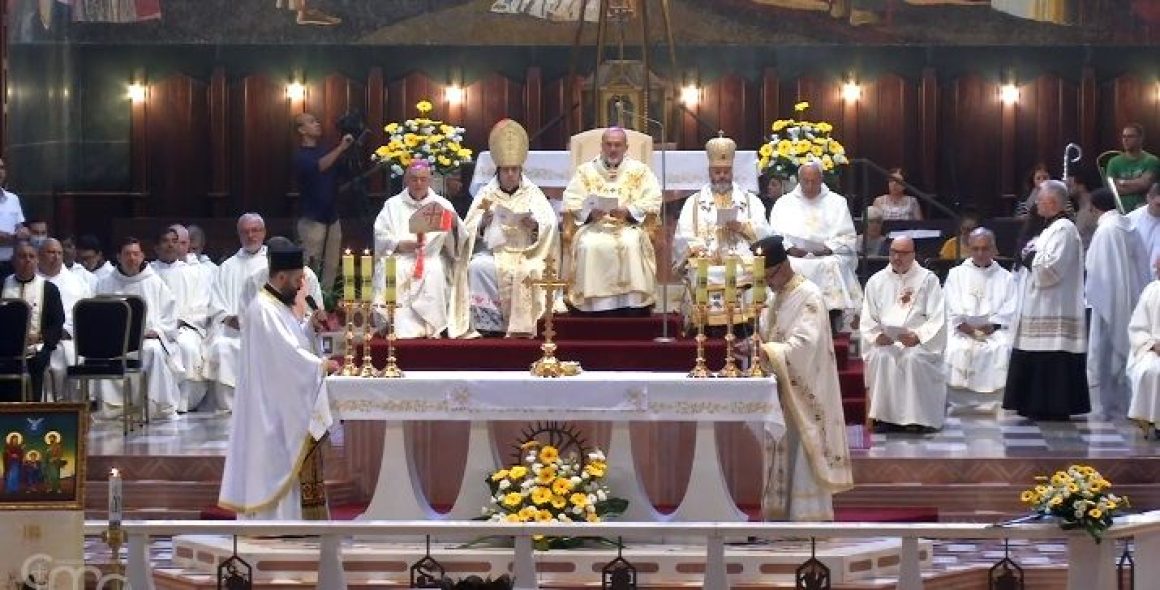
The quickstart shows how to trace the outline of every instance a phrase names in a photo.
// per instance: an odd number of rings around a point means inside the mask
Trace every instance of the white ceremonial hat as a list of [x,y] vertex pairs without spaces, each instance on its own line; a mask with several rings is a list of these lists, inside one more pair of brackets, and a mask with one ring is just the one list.
[[709,164],[709,166],[732,166],[734,162],[734,158],[737,147],[736,143],[721,132],[719,136],[709,140],[706,144],[705,148]]
[[497,167],[522,166],[526,161],[529,149],[529,138],[525,129],[517,122],[511,119],[503,119],[494,126],[489,135],[489,147],[493,161]]

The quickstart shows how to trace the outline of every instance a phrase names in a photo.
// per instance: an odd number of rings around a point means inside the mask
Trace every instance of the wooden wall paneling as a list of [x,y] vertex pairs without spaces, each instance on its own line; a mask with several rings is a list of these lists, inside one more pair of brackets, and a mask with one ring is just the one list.
[[1083,150],[1084,156],[1078,167],[1088,177],[1088,181],[1093,189],[1096,185],[1097,168],[1095,164],[1095,159],[1104,148],[1100,145],[1099,130],[1099,91],[1093,66],[1085,65],[1082,70],[1077,109],[1078,123],[1078,136],[1077,142]]
[[215,66],[212,71],[207,94],[209,126],[210,178],[208,213],[212,216],[223,214],[224,201],[229,195],[230,187],[229,90],[224,66]]
[[[523,103],[525,111],[522,123],[530,135],[543,126],[543,81],[542,72],[539,67],[529,67],[526,72],[523,96]],[[541,149],[538,140],[532,144],[531,149]]]
[[[999,174],[998,181],[998,189],[1001,195],[1014,195],[1018,197],[1021,188],[1017,178],[1015,159],[1019,102],[1011,103],[1000,100],[1000,128],[998,146],[998,162],[996,168]],[[1020,88],[1021,95],[1027,93],[1027,84]]]
[[1096,152],[1096,156],[1101,151],[1121,148],[1120,136],[1124,125],[1132,121],[1145,127],[1145,149],[1155,153],[1160,142],[1160,101],[1160,89],[1156,82],[1145,82],[1132,74],[1124,74],[1113,79],[1103,87],[1102,105],[1104,109],[1101,128],[1102,132],[1100,149]]
[[[148,190],[149,184],[148,150],[147,146],[148,136],[148,122],[149,100],[150,93],[147,86],[145,101],[130,101],[130,177],[131,191],[135,193],[144,193]],[[130,209],[133,216],[141,215],[146,204],[140,198],[131,199]],[[134,79],[144,81],[144,74],[135,74]]]
[[766,140],[772,132],[771,128],[772,122],[779,118],[783,115],[781,108],[780,83],[777,68],[764,68],[762,75],[762,86],[760,99],[761,103],[759,114],[761,118],[758,131],[758,146]]
[[[902,167],[910,182],[929,192],[934,188],[924,184],[917,156],[919,149],[919,124],[921,111],[918,107],[919,91],[915,83],[901,76],[893,74],[885,74],[874,80],[863,80],[861,98],[855,106],[857,114],[854,137],[842,140],[850,156],[868,158],[885,168]],[[869,174],[865,186],[862,178],[856,178],[854,183],[862,192],[861,197],[872,198],[886,191],[885,179],[876,174]]]
[[542,105],[542,122],[535,127],[528,126],[528,131],[531,141],[532,149],[562,149],[565,144],[564,138],[567,124],[564,119],[566,106],[566,85],[564,77],[543,85]]
[[939,164],[940,114],[939,81],[937,71],[931,67],[925,67],[922,72],[918,100],[918,123],[916,147],[917,151],[917,165],[922,186],[932,191],[939,191],[943,190],[939,183]]
[[720,131],[737,142],[744,148],[752,145],[746,129],[752,126],[747,123],[747,119],[752,116],[747,107],[748,84],[745,79],[736,74],[731,73],[723,76],[704,88],[702,94],[704,104],[703,119],[715,128],[709,129],[700,126],[695,135],[680,149],[695,150],[703,149],[705,142]]
[[467,106],[462,123],[467,130],[466,140],[469,145],[476,146],[481,150],[487,149],[488,134],[495,123],[504,118],[511,118],[518,121],[524,121],[524,88],[519,84],[497,73],[492,73],[472,84],[467,90]]
[[[386,121],[386,104],[387,92],[382,67],[375,67],[370,70],[367,78],[365,99],[366,103],[366,122],[370,131],[367,141],[368,149],[373,150],[387,142],[384,128]],[[382,174],[375,174],[370,179],[369,191],[379,193],[384,192],[386,183]]]
[[969,73],[948,82],[940,101],[942,114],[938,124],[942,138],[937,147],[943,164],[939,172],[942,182],[939,194],[954,195],[963,203],[973,203],[982,210],[984,215],[1006,214],[1000,201],[999,147],[1002,111],[995,82],[984,79],[976,73]]
[[[794,96],[783,96],[785,107],[783,117],[793,116],[810,121],[827,121],[835,126],[835,136],[839,141],[843,141],[843,130],[839,127],[842,122],[843,110],[840,92],[842,83],[836,78],[817,79],[811,76],[802,76],[792,85]],[[802,113],[794,113],[792,109],[795,104],[801,101],[809,102],[809,109]]]
[[1069,141],[1078,141],[1077,113],[1077,87],[1055,74],[1043,74],[1022,88],[1020,100],[1017,106],[1015,174],[1014,192],[1021,194],[1025,192],[1027,172],[1039,162],[1046,164],[1053,177],[1059,177],[1062,173],[1062,159],[1063,149]]
[[145,135],[145,156],[149,173],[146,181],[149,194],[142,212],[151,216],[172,217],[176,220],[186,217],[199,217],[209,214],[204,198],[211,188],[211,153],[202,147],[211,143],[207,94],[207,84],[180,73],[151,84],[147,105],[149,129]]
[[422,72],[412,72],[401,78],[390,83],[388,87],[387,102],[387,122],[398,122],[418,116],[415,106],[421,100],[430,100],[436,108],[433,114],[442,115],[442,102],[441,85],[437,85],[429,76]]
[[251,211],[270,217],[284,217],[293,214],[286,195],[289,190],[290,158],[288,137],[292,134],[290,106],[285,94],[284,84],[263,74],[253,74],[234,82],[231,91],[236,107],[231,109],[235,138],[234,159],[235,197],[230,204],[233,214]]

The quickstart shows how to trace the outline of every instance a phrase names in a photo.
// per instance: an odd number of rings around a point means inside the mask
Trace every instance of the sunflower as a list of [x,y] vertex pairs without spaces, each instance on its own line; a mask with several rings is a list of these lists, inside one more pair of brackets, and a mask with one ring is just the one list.
[[503,504],[508,507],[513,508],[520,505],[523,502],[523,498],[521,494],[517,492],[513,492],[506,494],[503,498]]
[[545,504],[551,501],[553,495],[550,489],[546,488],[547,487],[535,486],[532,491],[531,498],[534,504],[539,505]]

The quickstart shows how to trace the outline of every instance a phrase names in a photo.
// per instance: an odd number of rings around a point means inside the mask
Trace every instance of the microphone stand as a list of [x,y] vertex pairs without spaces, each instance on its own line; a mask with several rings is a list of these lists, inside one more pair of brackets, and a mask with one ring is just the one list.
[[[617,122],[622,124],[626,116],[657,126],[660,132],[661,146],[661,202],[659,214],[660,218],[659,223],[660,229],[665,230],[667,221],[666,215],[667,161],[666,126],[662,121],[641,115],[634,112],[629,113],[624,110],[623,102],[618,100],[615,104],[617,112]],[[661,284],[662,294],[662,335],[653,339],[655,343],[671,343],[676,339],[669,335],[668,298],[668,280]]]

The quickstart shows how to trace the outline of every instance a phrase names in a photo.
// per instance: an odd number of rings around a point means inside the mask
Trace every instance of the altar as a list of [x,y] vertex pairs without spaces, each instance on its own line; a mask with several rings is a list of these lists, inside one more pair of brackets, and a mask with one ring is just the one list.
[[[404,379],[365,379],[354,377],[328,377],[325,384],[335,420],[386,422],[379,475],[370,503],[362,518],[372,520],[468,519],[477,517],[489,499],[484,477],[503,463],[491,439],[491,421],[594,421],[611,423],[611,440],[605,451],[609,464],[608,485],[615,495],[629,501],[628,511],[619,519],[629,521],[743,521],[747,518],[737,507],[724,480],[714,427],[721,422],[745,423],[761,436],[781,437],[785,429],[774,378],[692,379],[677,373],[612,372],[596,371],[559,379],[536,378],[523,371],[411,372]],[[633,422],[696,422],[692,469],[683,499],[672,515],[662,515],[654,509],[642,485],[633,455],[629,424]],[[450,513],[438,514],[422,494],[404,425],[412,421],[470,421],[465,475]]]

